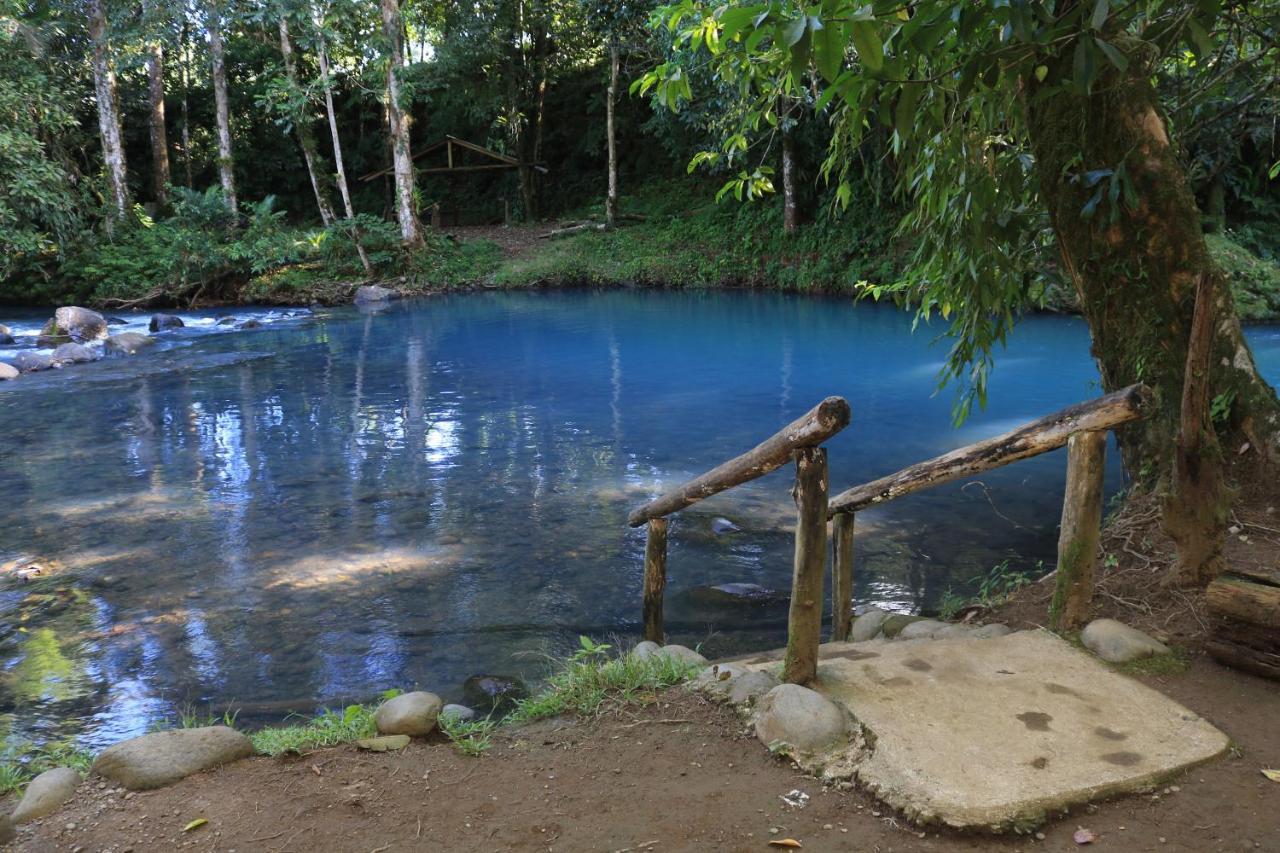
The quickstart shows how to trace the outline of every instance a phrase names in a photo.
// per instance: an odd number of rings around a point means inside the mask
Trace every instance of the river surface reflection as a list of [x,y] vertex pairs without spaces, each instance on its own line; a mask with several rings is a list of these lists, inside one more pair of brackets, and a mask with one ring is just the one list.
[[[837,300],[746,293],[586,292],[445,295],[366,314],[345,308],[252,331],[213,334],[193,325],[150,354],[27,377],[0,387],[0,563],[26,554],[51,562],[57,574],[32,584],[0,583],[0,731],[10,742],[74,737],[90,747],[139,733],[180,709],[246,703],[246,723],[417,684],[457,700],[466,677],[483,672],[535,676],[584,635],[634,639],[639,628],[643,532],[625,526],[627,510],[660,490],[742,451],[832,393],[850,399],[854,424],[829,444],[833,489],[847,487],[1099,393],[1084,324],[1073,318],[1029,317],[999,359],[989,406],[957,431],[950,426],[951,393],[933,394],[944,349],[900,311]],[[944,487],[859,516],[856,599],[906,610],[928,609],[1003,559],[1028,572],[1053,555],[1065,461],[1061,451],[966,483]],[[786,604],[726,604],[700,587],[743,581],[785,591],[789,587],[792,513],[787,472],[780,472],[678,515],[672,527],[667,619],[673,638],[719,654],[782,643]],[[1280,341],[1271,329],[1252,332],[1264,370],[1280,374]],[[710,521],[730,517],[742,531],[718,537]],[[1122,485],[1113,459],[1107,486]]]

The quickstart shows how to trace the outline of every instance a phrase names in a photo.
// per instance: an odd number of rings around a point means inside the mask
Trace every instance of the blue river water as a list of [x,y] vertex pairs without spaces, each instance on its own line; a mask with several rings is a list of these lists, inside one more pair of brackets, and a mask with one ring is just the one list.
[[[585,635],[630,641],[638,637],[644,532],[625,526],[628,509],[758,442],[829,394],[844,395],[854,409],[852,426],[828,444],[833,493],[1100,393],[1084,324],[1076,318],[1029,316],[998,359],[988,405],[957,430],[951,426],[952,391],[935,392],[945,345],[899,310],[832,299],[749,293],[610,290],[439,296],[368,313],[338,308],[238,332],[212,323],[226,312],[197,312],[151,352],[0,382],[0,562],[37,558],[48,576],[26,585],[0,576],[0,735],[8,743],[76,739],[90,747],[136,734],[181,711],[241,703],[250,722],[418,685],[458,700],[466,677],[483,672],[534,678]],[[855,600],[910,611],[934,609],[948,590],[964,593],[997,562],[1034,574],[1053,558],[1066,459],[1061,451],[859,515]],[[790,584],[793,512],[788,468],[683,512],[672,523],[667,615],[671,638],[716,654],[778,646],[785,635],[785,604],[728,602],[706,587],[742,581],[785,592]],[[1280,332],[1266,327],[1250,332],[1263,373],[1280,376]],[[728,517],[741,531],[717,536],[710,523]],[[1113,453],[1107,488],[1123,485]],[[39,326],[34,314],[0,320]]]

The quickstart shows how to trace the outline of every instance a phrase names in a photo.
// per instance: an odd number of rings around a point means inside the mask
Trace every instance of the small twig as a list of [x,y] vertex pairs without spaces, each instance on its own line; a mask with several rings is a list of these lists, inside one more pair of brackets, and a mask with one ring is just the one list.
[[251,842],[257,842],[271,840],[280,836],[283,835],[286,830],[282,830],[270,835],[255,837],[248,840]]
[[627,724],[623,724],[618,727],[622,728],[629,728],[645,724],[672,724],[693,723],[694,721],[690,719],[673,718],[671,719],[641,720]]

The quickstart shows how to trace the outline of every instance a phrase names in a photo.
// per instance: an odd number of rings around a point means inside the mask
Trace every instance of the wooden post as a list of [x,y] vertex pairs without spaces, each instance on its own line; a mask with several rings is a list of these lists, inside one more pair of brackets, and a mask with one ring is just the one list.
[[792,594],[789,613],[787,650],[784,663],[783,680],[788,683],[806,684],[816,679],[821,630],[824,578],[827,546],[826,535],[828,479],[826,449],[806,447],[795,450],[796,476],[794,497],[797,508],[797,519]]
[[644,639],[663,644],[665,635],[663,621],[663,602],[666,579],[666,568],[668,519],[664,517],[651,519],[648,524],[644,566],[643,603]]
[[834,551],[832,565],[833,584],[832,601],[832,641],[839,642],[847,641],[852,627],[853,567],[853,547],[855,523],[855,513],[843,513],[834,517]]
[[1050,625],[1055,630],[1072,630],[1078,628],[1088,619],[1094,584],[1094,579],[1101,528],[1103,481],[1107,433],[1101,430],[1072,434],[1068,441],[1068,471],[1061,520],[1055,593],[1050,606]]

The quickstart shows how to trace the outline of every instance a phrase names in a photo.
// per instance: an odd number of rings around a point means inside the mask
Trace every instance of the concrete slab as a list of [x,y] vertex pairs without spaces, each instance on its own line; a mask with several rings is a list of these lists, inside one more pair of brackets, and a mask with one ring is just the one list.
[[[941,822],[955,827],[992,830],[1029,829],[1069,806],[1141,789],[1221,754],[1229,747],[1227,737],[1187,708],[1111,669],[1047,631],[1026,631],[988,639],[965,638],[828,644],[823,646],[815,688],[845,707],[863,730],[849,748],[803,760],[807,767],[829,778],[854,778],[882,799],[921,823]],[[758,657],[742,661],[751,668],[770,669],[777,663]]]

